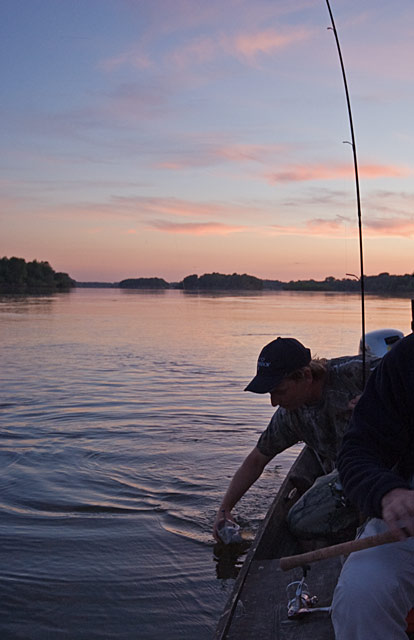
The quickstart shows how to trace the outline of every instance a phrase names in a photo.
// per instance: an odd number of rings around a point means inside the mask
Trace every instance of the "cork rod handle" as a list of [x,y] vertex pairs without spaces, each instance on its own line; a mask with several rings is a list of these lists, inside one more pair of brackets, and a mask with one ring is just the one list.
[[280,568],[285,571],[321,560],[341,555],[346,555],[353,552],[393,542],[398,540],[396,534],[390,531],[387,531],[379,534],[342,543],[301,554],[292,556],[284,557],[280,559]]

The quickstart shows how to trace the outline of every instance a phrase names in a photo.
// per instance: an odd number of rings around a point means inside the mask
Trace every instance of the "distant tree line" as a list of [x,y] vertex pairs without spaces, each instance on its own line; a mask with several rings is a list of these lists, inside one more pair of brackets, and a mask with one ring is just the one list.
[[182,282],[182,288],[185,290],[263,290],[263,280],[246,274],[240,275],[235,273],[228,275],[217,273],[213,273],[200,276],[196,275],[186,276]]
[[120,282],[119,285],[120,288],[129,289],[168,289],[170,286],[168,282],[161,278],[153,277],[151,278],[144,278],[126,279]]
[[[414,274],[396,275],[390,275],[387,271],[377,275],[364,277],[364,287],[366,292],[373,293],[414,293]],[[356,278],[349,278],[339,279],[329,276],[322,281],[308,280],[291,281],[283,285],[283,290],[313,291],[360,292],[360,281]]]
[[28,262],[21,258],[13,257],[10,258],[4,257],[0,259],[0,293],[45,293],[70,290],[75,285],[75,281],[71,279],[67,273],[55,272],[48,262],[35,260]]
[[[117,285],[112,285],[124,289],[180,289],[197,291],[210,290],[262,290],[264,287],[264,281],[258,278],[246,274],[240,275],[235,273],[231,275],[227,275],[218,273],[212,273],[199,276],[195,274],[185,277],[181,282],[169,283],[163,279],[155,277],[149,278],[131,278],[123,280]],[[94,283],[80,283],[76,286],[95,286]]]
[[[234,290],[249,290],[253,291],[268,290],[353,292],[359,293],[360,289],[360,283],[357,277],[351,277],[340,279],[329,276],[320,281],[314,279],[285,282],[278,280],[265,280],[246,274],[234,274],[228,275],[215,272],[199,276],[195,274],[187,276],[180,282],[169,283],[163,279],[155,277],[149,278],[132,278],[124,280],[119,283],[76,283],[76,286],[106,287],[119,287],[125,289],[180,289],[188,291]],[[364,277],[365,291],[369,293],[414,294],[414,274],[392,275],[386,272],[377,275]]]

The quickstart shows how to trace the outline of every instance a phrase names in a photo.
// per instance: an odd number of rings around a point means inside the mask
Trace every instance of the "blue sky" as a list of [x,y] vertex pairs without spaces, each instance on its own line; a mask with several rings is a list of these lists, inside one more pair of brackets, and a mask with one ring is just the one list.
[[[196,0],[3,0],[0,10],[2,153],[0,162],[2,255],[49,261],[55,269],[69,272],[77,280],[118,280],[125,277],[157,276],[176,281],[191,273],[236,272],[281,279],[344,277],[346,272],[358,272],[357,222],[351,146],[345,99],[335,43],[325,1],[232,0],[203,2]],[[413,202],[413,41],[414,7],[410,0],[378,1],[331,0],[349,81],[359,159],[367,273],[412,273],[414,227]]]

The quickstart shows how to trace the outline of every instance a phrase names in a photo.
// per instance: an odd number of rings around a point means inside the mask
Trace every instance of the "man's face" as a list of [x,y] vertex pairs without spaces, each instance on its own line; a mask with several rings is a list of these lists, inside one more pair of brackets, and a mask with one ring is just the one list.
[[309,375],[305,375],[305,377],[298,380],[286,379],[281,382],[277,387],[270,392],[271,405],[275,407],[278,405],[288,410],[294,410],[299,408],[310,401],[310,394],[312,378],[309,370]]

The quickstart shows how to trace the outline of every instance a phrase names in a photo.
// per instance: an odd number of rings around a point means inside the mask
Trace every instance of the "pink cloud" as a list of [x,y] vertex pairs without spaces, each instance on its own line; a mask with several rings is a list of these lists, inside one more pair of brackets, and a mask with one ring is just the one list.
[[229,47],[235,53],[249,60],[253,60],[258,54],[272,54],[275,50],[284,49],[310,36],[310,31],[301,29],[287,33],[283,33],[279,32],[274,29],[268,29],[252,33],[240,34],[234,37],[233,41],[229,43]]
[[205,220],[218,219],[222,220],[248,218],[253,215],[262,213],[262,208],[255,203],[249,204],[240,204],[213,202],[199,202],[175,198],[149,197],[134,197],[114,196],[107,201],[90,203],[84,202],[63,204],[57,209],[55,205],[38,207],[35,212],[37,217],[44,219],[52,219],[56,218],[69,220],[78,219],[92,221],[102,221],[115,222],[119,225],[128,224],[127,229],[135,229],[135,225],[147,224],[147,220],[153,218],[157,220]]
[[[289,182],[300,182],[318,180],[331,180],[347,178],[352,178],[354,174],[353,164],[345,165],[297,165],[273,173],[266,176],[270,183]],[[384,165],[365,164],[359,166],[359,174],[361,178],[372,179],[382,177],[403,177],[412,174],[412,170],[405,167],[390,166]]]
[[362,177],[366,178],[389,177],[402,177],[407,176],[413,173],[409,168],[405,167],[392,166],[382,165],[369,165],[367,164],[360,167],[360,173]]
[[355,235],[356,229],[350,228],[348,219],[341,216],[336,216],[335,218],[329,219],[312,219],[298,225],[272,225],[271,230],[277,235],[298,235],[330,237],[339,237],[343,238],[346,231],[351,237]]
[[140,208],[142,212],[168,216],[178,218],[186,218],[191,217],[202,218],[207,216],[216,215],[222,216],[227,215],[237,209],[231,206],[214,203],[202,203],[172,198],[141,198],[133,199],[128,199],[131,205]]
[[410,237],[414,236],[414,217],[408,218],[401,217],[403,218],[384,218],[370,219],[366,224],[366,228],[369,234],[375,236],[387,236]]
[[311,231],[319,233],[323,231],[327,233],[333,232],[334,233],[339,230],[343,231],[344,227],[348,226],[352,223],[350,219],[342,216],[337,216],[333,219],[324,219],[320,218],[309,220],[307,223],[307,228]]
[[251,162],[264,163],[269,162],[272,156],[287,152],[287,145],[264,145],[242,144],[231,144],[220,147],[217,147],[215,151],[218,158],[221,158],[233,162]]
[[[312,36],[313,31],[307,28],[295,28],[287,29],[263,28],[254,24],[255,20],[250,19],[248,26],[234,26],[234,34],[218,30],[214,35],[193,36],[189,34],[180,44],[174,44],[170,47],[163,47],[164,51],[160,59],[158,41],[170,30],[174,31],[174,27],[166,28],[165,33],[159,25],[156,32],[148,33],[140,44],[104,60],[100,64],[100,68],[106,72],[111,73],[123,67],[127,66],[142,70],[166,65],[175,69],[188,67],[194,64],[205,63],[220,58],[223,54],[251,64],[260,56],[273,55],[276,51],[288,48]],[[192,11],[182,14],[179,24],[175,26],[181,30],[194,28],[192,21],[188,22],[187,18]]]
[[175,218],[201,218],[213,215],[225,216],[229,206],[212,203],[203,203],[195,202],[173,198],[141,197],[126,197],[119,196],[112,197],[110,201],[104,204],[80,205],[79,211],[83,216],[87,211],[97,213],[112,218],[115,216],[128,219],[138,219],[152,215],[158,216],[160,215]]
[[[327,219],[318,218],[309,220],[302,224],[294,225],[272,225],[271,231],[277,235],[301,235],[338,238],[351,237],[355,237],[358,232],[356,219],[347,218],[343,216],[336,216],[335,218]],[[367,217],[363,222],[363,231],[364,237],[410,237],[414,236],[414,215],[409,217],[391,218],[373,218]]]
[[238,226],[214,222],[198,223],[177,223],[167,222],[160,220],[156,220],[148,222],[148,226],[164,232],[175,234],[184,234],[200,236],[201,235],[229,235],[227,234],[242,232],[248,230],[248,227]]
[[283,33],[273,29],[264,29],[253,32],[242,32],[232,36],[219,35],[215,38],[207,37],[198,38],[182,46],[169,55],[175,65],[184,66],[190,64],[211,61],[223,53],[252,63],[259,55],[272,55],[275,51],[287,48],[310,36],[311,32],[302,28]]
[[174,152],[174,158],[157,163],[155,167],[171,170],[182,170],[191,167],[202,167],[214,165],[225,162],[232,162],[245,163],[254,162],[263,164],[270,161],[275,155],[287,152],[287,146],[277,145],[228,144],[224,145],[211,144],[207,143],[200,143],[197,148],[184,152],[179,155]]

